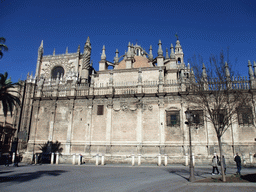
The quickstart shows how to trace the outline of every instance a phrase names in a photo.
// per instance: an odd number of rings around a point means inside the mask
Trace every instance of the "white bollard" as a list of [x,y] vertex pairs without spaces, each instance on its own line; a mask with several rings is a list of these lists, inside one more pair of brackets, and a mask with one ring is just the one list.
[[192,153],[193,166],[195,166],[195,160],[194,153]]
[[188,154],[186,152],[185,157],[185,166],[188,166]]
[[59,153],[57,151],[56,156],[56,164],[59,164]]
[[81,165],[81,154],[79,154],[78,157],[78,165]]
[[243,165],[246,165],[246,162],[245,155],[242,155],[243,161]]
[[76,159],[75,161],[76,155],[77,154],[73,154],[73,159],[72,164],[75,165],[76,163]]
[[138,166],[142,165],[141,164],[141,154],[139,154],[138,157]]
[[132,155],[132,166],[136,165],[135,164],[135,157],[133,153]]
[[102,156],[101,159],[101,165],[105,165],[105,161],[104,163],[105,158],[103,154]]
[[159,153],[158,158],[158,166],[161,166],[161,155]]
[[38,154],[36,154],[34,155],[35,163],[36,164],[38,164]]
[[54,164],[54,153],[51,153],[51,164]]
[[165,156],[165,164],[163,165],[167,166],[168,162],[168,157],[166,153]]
[[12,163],[16,162],[15,161],[15,153],[16,152],[12,153]]
[[253,164],[253,156],[251,152],[249,153],[250,163],[251,164]]
[[96,166],[100,165],[99,164],[99,155],[97,153],[96,158]]

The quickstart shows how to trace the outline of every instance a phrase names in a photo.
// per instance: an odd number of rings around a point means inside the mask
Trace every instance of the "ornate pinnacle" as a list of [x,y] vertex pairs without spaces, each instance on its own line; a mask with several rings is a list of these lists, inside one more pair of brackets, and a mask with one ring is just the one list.
[[42,52],[43,54],[43,41],[42,39],[40,46],[38,50],[38,52]]
[[85,44],[87,46],[91,47],[91,45],[90,40],[89,35]]
[[149,57],[148,55],[150,61],[154,60],[153,59],[152,49],[152,45],[150,45],[149,53]]
[[166,48],[166,59],[169,59],[168,48]]
[[68,54],[68,46],[66,49],[66,54]]
[[249,59],[248,61],[249,73],[250,79],[254,79],[254,73],[253,75],[252,65]]
[[163,53],[161,40],[159,40],[158,46],[159,44],[158,52],[158,56],[163,56]]
[[43,48],[43,41],[42,39],[40,46],[40,48]]
[[130,41],[128,45],[128,50],[126,56],[127,54],[127,58],[131,58],[132,54],[131,53],[131,48]]
[[118,50],[117,48],[115,54],[116,52],[116,56],[114,58],[114,63],[118,63],[119,59],[118,54],[119,53]]
[[229,63],[225,62],[225,74],[227,78],[230,78],[230,74],[228,64]]
[[77,53],[80,53],[80,45],[78,45]]
[[53,51],[53,56],[55,56],[55,47]]
[[202,76],[203,78],[207,78],[206,68],[203,62],[202,72]]
[[175,59],[175,56],[173,44],[171,44],[171,52],[170,57],[171,59]]
[[105,47],[105,45],[103,45],[101,57],[101,60],[106,60]]

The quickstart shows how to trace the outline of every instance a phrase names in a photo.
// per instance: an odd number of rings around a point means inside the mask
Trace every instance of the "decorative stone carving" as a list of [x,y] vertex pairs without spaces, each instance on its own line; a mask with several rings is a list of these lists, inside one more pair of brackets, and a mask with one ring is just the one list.
[[122,104],[121,108],[123,112],[124,111],[127,111],[128,109],[127,104]]
[[148,108],[149,111],[152,111],[153,110],[153,106],[151,105],[149,105]]
[[176,107],[173,106],[168,108],[165,110],[167,111],[180,110]]
[[45,63],[45,68],[42,69],[44,76],[44,77],[49,78],[51,77],[51,73],[52,69],[56,66],[61,66],[65,69],[64,70],[66,74],[69,71],[73,71],[71,70],[75,67],[73,63],[74,62],[69,62],[69,60],[64,58],[63,59],[53,60],[46,64]]

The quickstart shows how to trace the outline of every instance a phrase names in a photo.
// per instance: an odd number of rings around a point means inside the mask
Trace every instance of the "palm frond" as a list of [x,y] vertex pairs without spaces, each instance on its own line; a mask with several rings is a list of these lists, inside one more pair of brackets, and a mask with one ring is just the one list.
[[0,37],[0,41],[1,43],[5,43],[6,39],[4,37]]
[[7,51],[8,51],[8,47],[4,44],[0,44],[0,50]]

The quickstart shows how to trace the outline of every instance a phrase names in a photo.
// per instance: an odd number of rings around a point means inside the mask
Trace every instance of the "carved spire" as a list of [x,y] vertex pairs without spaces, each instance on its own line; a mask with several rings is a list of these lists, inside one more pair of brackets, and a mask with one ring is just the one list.
[[169,59],[168,48],[166,48],[166,59]]
[[173,44],[171,44],[171,52],[170,57],[171,59],[175,59],[175,56]]
[[66,47],[66,54],[68,54],[68,47]]
[[53,56],[55,56],[55,47],[53,51]]
[[43,54],[43,40],[42,40],[38,50],[38,54]]
[[114,58],[114,63],[117,64],[119,60],[118,52],[119,53],[117,48],[115,54],[116,52],[116,56]]
[[[91,51],[91,46],[89,37],[88,37],[86,42],[84,46],[83,60],[82,69],[89,69],[90,65]],[[78,48],[79,50],[80,53],[80,44]]]
[[149,56],[148,57],[150,61],[153,61],[152,46],[153,45],[150,45],[149,54]]
[[254,73],[253,75],[252,65],[250,61],[251,60],[248,60],[249,74],[250,80],[254,79]]
[[101,60],[106,60],[105,47],[105,45],[103,45],[101,57]]
[[80,53],[80,45],[78,45],[77,53]]
[[163,53],[161,40],[159,40],[158,46],[159,44],[158,52],[158,56],[163,56]]
[[226,78],[230,78],[230,74],[228,64],[229,63],[225,62],[225,72]]
[[43,54],[44,50],[43,49],[43,40],[42,40],[38,50],[38,55],[37,62],[36,73],[35,75],[37,78],[40,74],[39,75],[40,71],[40,67],[41,61]]
[[128,48],[127,54],[126,54],[128,59],[131,58],[132,54],[131,56],[131,46],[129,41]]
[[202,76],[205,80],[207,77],[206,68],[203,62],[202,72]]
[[89,35],[85,44],[85,46],[87,46],[91,48],[91,45]]
[[39,48],[43,48],[43,40],[42,40]]
[[131,57],[134,57],[134,47],[132,42],[131,49]]

